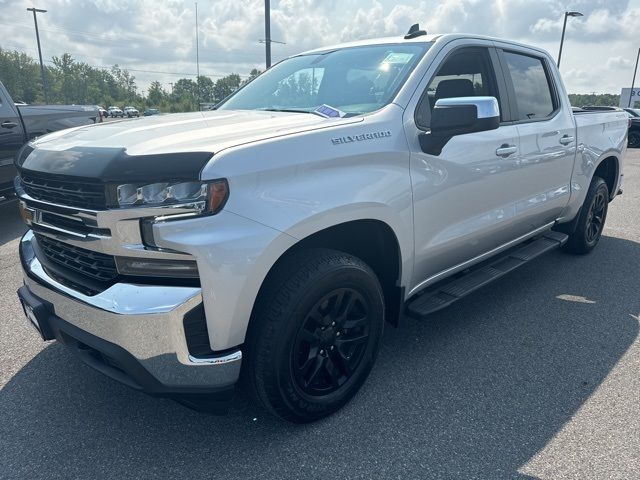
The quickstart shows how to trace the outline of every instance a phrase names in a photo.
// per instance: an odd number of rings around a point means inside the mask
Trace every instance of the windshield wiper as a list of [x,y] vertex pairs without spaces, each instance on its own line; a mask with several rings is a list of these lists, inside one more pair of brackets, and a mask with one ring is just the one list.
[[269,108],[263,108],[258,110],[263,111],[279,112],[296,113],[303,113],[312,114],[326,118],[318,112],[305,110],[297,109],[289,109]]

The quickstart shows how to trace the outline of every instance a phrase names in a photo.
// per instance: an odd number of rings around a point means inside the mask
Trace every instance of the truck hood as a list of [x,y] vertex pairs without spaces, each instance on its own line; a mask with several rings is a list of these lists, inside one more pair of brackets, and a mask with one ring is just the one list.
[[155,179],[195,179],[214,154],[226,148],[275,137],[362,121],[362,117],[348,118],[325,118],[312,114],[254,111],[212,111],[181,114],[162,115],[87,126],[50,134],[33,141],[22,150],[17,159],[18,171],[32,174],[47,174],[80,177],[104,182],[131,181],[143,182]]
[[82,148],[124,149],[129,156],[187,152],[203,152],[216,153],[226,148],[242,144],[319,128],[329,127],[362,121],[361,117],[343,119],[325,118],[313,114],[255,111],[220,111],[216,111],[150,116],[137,119],[129,119],[73,129],[48,135],[32,143],[33,146],[51,151],[61,151]]

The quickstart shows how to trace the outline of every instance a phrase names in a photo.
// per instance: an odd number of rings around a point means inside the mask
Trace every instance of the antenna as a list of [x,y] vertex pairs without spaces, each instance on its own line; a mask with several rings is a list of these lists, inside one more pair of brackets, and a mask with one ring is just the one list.
[[404,37],[404,39],[410,39],[415,38],[419,36],[427,35],[427,31],[425,30],[420,30],[419,24],[417,23],[413,25],[412,25],[407,33]]

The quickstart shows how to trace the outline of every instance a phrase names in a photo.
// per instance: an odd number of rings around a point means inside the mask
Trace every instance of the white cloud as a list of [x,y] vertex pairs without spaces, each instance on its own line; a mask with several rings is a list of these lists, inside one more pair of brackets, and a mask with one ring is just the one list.
[[631,59],[625,58],[621,56],[617,56],[615,57],[611,57],[607,60],[606,65],[607,69],[633,68],[634,63]]
[[[563,57],[563,71],[569,91],[618,91],[631,75],[629,62],[635,59],[640,21],[640,0],[427,0],[272,0],[272,38],[287,43],[272,45],[274,60],[308,49],[349,40],[401,34],[418,21],[431,32],[467,32],[503,37],[537,45],[553,52],[557,51],[565,8],[582,11],[584,18],[569,18]],[[45,58],[70,52],[78,59],[94,65],[110,65],[117,63],[129,69],[184,73],[195,73],[195,15],[193,2],[180,0],[96,0],[92,1],[48,0],[45,7],[49,12],[40,17],[41,34]],[[199,0],[201,73],[211,75],[221,75],[236,71],[244,75],[253,67],[263,67],[265,47],[257,42],[264,37],[263,0]],[[24,9],[32,4],[30,0],[0,0],[0,27],[3,33],[0,44],[4,48],[18,48],[36,57],[32,19]],[[166,85],[180,76],[133,71],[142,87],[156,77]]]

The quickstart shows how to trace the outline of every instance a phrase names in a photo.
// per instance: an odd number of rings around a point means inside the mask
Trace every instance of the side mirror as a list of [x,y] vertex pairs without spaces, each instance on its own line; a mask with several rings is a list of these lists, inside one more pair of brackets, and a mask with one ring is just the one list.
[[431,132],[422,132],[419,136],[419,142],[424,153],[438,156],[446,144],[454,136],[497,129],[500,124],[500,114],[498,100],[494,97],[456,97],[437,100],[431,116]]

